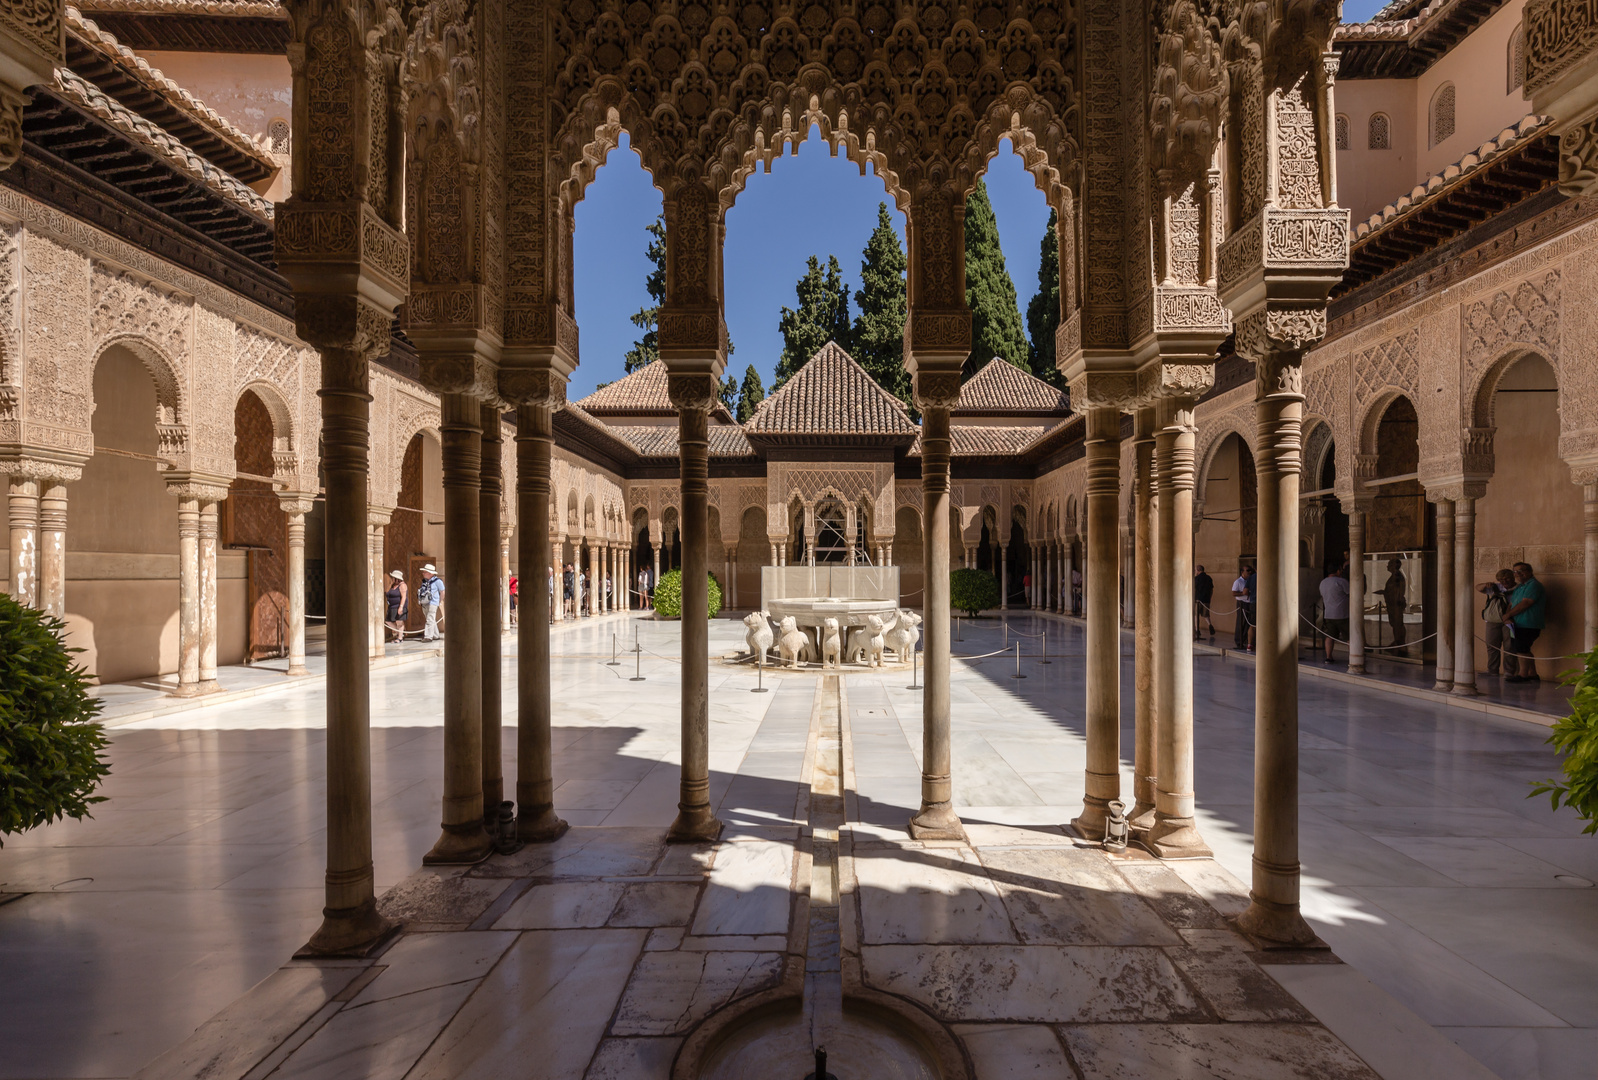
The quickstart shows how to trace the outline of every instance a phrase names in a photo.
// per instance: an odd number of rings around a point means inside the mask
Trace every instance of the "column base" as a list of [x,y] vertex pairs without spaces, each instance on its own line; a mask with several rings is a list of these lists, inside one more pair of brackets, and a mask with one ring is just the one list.
[[430,851],[424,855],[422,861],[424,865],[469,865],[479,863],[494,852],[493,842],[485,830],[481,818],[467,823],[456,825],[444,824],[441,836]]
[[570,826],[565,820],[558,817],[551,804],[518,813],[517,834],[519,840],[528,843],[541,843],[552,842],[565,834]]
[[1354,663],[1348,663],[1346,670],[1348,674],[1357,674],[1361,675],[1365,674],[1365,669],[1363,663],[1356,664]]
[[1104,839],[1109,818],[1107,802],[1088,797],[1085,801],[1081,813],[1069,823],[1080,837],[1091,842],[1099,842]]
[[1157,857],[1164,859],[1203,858],[1212,857],[1213,853],[1202,839],[1192,818],[1159,817],[1142,842]]
[[199,697],[222,692],[223,689],[215,679],[210,679],[188,684],[181,684],[171,692],[171,696],[183,698]]
[[679,803],[679,813],[668,831],[666,838],[667,843],[697,843],[712,842],[719,838],[724,825],[714,816],[708,805],[690,807]]
[[1435,681],[1433,688],[1433,692],[1438,692],[1451,693],[1453,688],[1453,684],[1452,680],[1440,680]]
[[950,803],[923,803],[920,811],[909,820],[907,828],[911,837],[916,840],[948,840],[965,841],[967,837],[963,828],[963,824]]
[[1249,907],[1235,919],[1236,928],[1252,943],[1263,950],[1298,949],[1329,950],[1330,946],[1318,937],[1302,916],[1297,905],[1283,905],[1263,900],[1251,892]]
[[1154,804],[1140,798],[1136,802],[1128,818],[1129,829],[1134,835],[1148,832],[1156,825],[1156,809]]
[[309,674],[308,668],[303,665],[289,666],[285,674],[290,677],[301,677]]
[[332,957],[366,957],[378,950],[400,929],[400,924],[377,913],[375,900],[369,900],[366,904],[354,909],[337,910],[324,908],[324,921],[309,941],[294,954],[294,959],[306,959]]
[[1464,684],[1454,683],[1449,691],[1452,695],[1466,697],[1479,696],[1479,692],[1474,684]]

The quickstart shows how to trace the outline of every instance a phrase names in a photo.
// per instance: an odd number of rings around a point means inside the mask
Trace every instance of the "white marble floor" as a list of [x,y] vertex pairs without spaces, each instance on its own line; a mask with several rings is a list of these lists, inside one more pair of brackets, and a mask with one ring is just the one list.
[[[132,724],[113,731],[113,773],[94,821],[53,825],[10,840],[0,854],[0,891],[28,894],[0,908],[0,1078],[124,1077],[183,1041],[217,1010],[272,973],[317,924],[322,870],[322,688],[314,685]],[[1351,967],[1411,1010],[1504,1078],[1590,1078],[1598,1049],[1598,844],[1572,818],[1522,798],[1527,782],[1555,770],[1542,730],[1515,721],[1478,718],[1373,691],[1305,681],[1302,690],[1305,904],[1319,930]],[[644,682],[628,682],[634,666],[608,667],[612,632],[628,637],[633,621],[607,620],[564,627],[556,634],[557,807],[574,826],[601,826],[614,837],[658,832],[676,811],[678,692],[675,625],[638,621]],[[1012,680],[1013,660],[955,665],[956,798],[978,844],[984,829],[1050,827],[1075,813],[1082,787],[1080,636],[1051,621],[1051,666],[1025,661],[1026,680]],[[712,663],[712,795],[732,829],[778,848],[794,818],[814,677],[767,676],[776,693],[751,695],[755,675]],[[428,660],[373,674],[373,788],[378,886],[400,882],[437,835],[442,664]],[[1216,657],[1197,659],[1199,800],[1203,826],[1223,865],[1247,880],[1253,668]],[[860,831],[897,835],[916,804],[920,698],[903,671],[849,676]],[[694,934],[745,935],[755,956],[778,890],[750,888],[728,894],[762,899],[695,916]],[[599,916],[567,912],[555,891],[525,896],[515,926],[625,925],[625,895]],[[1327,983],[1320,965],[1278,978],[1325,1023],[1351,1005],[1349,982]],[[663,931],[596,929],[585,949],[634,948],[631,938]],[[1000,631],[980,623],[965,629],[967,654],[999,647]],[[754,844],[741,853],[752,881],[781,855]],[[712,638],[713,655],[735,647],[742,627],[719,620]],[[413,996],[416,1008],[454,1011],[443,989]],[[1033,634],[1044,624],[1022,615],[1012,625]],[[507,731],[507,777],[514,777],[514,735]],[[665,880],[650,905],[673,903]]]

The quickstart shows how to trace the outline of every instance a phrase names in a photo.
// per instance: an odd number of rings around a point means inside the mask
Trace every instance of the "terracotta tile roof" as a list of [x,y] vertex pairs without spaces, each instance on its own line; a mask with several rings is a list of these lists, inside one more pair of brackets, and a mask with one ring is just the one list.
[[[605,424],[606,429],[635,448],[641,456],[677,458],[679,451],[679,430],[676,425],[619,425]],[[715,457],[748,457],[755,453],[739,427],[713,424],[708,428],[710,456]]]
[[[1038,424],[1011,426],[951,425],[951,454],[956,457],[981,457],[1006,456],[1018,454],[1051,430],[1050,426]],[[919,456],[923,450],[919,436],[909,452],[910,456]]]
[[[666,415],[675,416],[677,411],[670,401],[666,366],[663,361],[657,360],[616,381],[598,389],[577,403],[594,416],[641,415]],[[712,414],[727,422],[732,420],[731,414],[719,402]]]
[[997,356],[962,386],[960,403],[953,413],[1001,413],[1066,412],[1070,410],[1066,392],[1048,384]]
[[832,435],[851,436],[872,435],[914,437],[918,430],[901,402],[881,387],[848,353],[834,342],[829,342],[779,389],[764,401],[744,429],[754,435]]

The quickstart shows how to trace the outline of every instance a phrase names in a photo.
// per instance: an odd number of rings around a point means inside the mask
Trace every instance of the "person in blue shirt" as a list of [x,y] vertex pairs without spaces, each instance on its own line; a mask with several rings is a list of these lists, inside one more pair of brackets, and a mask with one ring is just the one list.
[[1518,674],[1506,677],[1507,682],[1540,682],[1531,648],[1545,626],[1547,598],[1545,587],[1535,578],[1531,564],[1520,562],[1513,565],[1516,585],[1509,597],[1509,607],[1504,619],[1508,650],[1516,655]]
[[442,578],[438,576],[434,565],[430,563],[421,567],[422,582],[418,585],[418,602],[422,606],[425,617],[425,623],[422,637],[423,641],[435,641],[441,636],[438,627],[438,616],[445,588]]

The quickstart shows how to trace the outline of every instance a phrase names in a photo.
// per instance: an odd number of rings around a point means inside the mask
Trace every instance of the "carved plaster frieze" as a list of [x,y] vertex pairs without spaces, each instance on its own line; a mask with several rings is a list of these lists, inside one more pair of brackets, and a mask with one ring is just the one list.
[[1125,411],[1136,407],[1140,399],[1140,378],[1138,372],[1085,372],[1073,379],[1069,385],[1070,400],[1075,411],[1111,409]]

